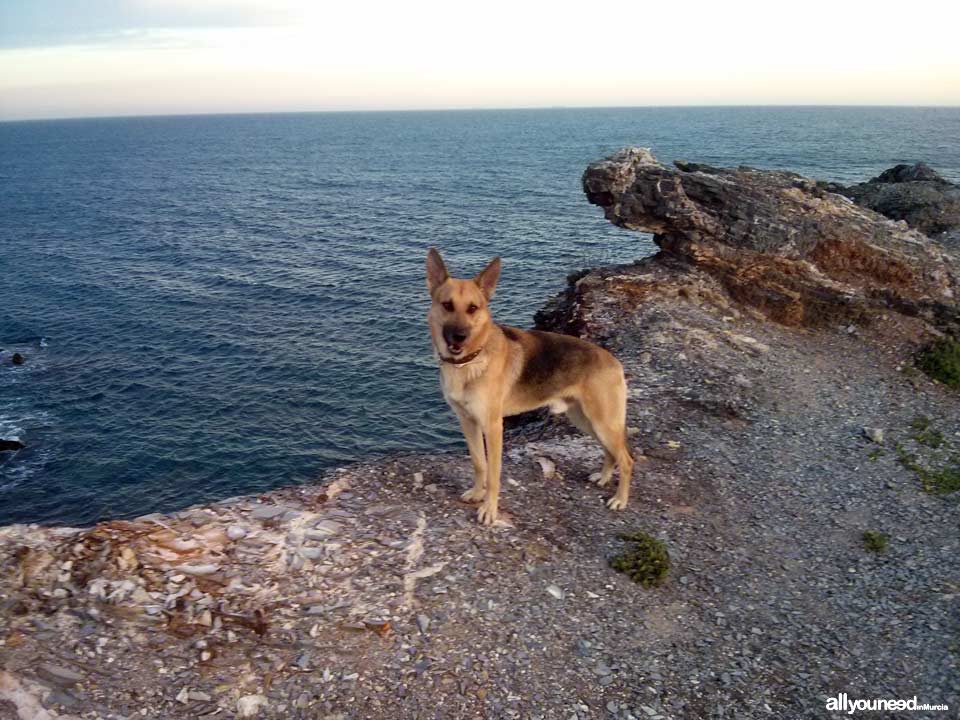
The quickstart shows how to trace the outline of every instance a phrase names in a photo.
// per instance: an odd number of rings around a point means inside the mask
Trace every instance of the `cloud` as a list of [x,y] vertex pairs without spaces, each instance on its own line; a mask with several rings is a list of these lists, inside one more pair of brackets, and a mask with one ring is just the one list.
[[231,28],[273,26],[295,22],[304,5],[293,0],[202,0],[90,0],[80,3],[75,0],[30,0],[26,2],[0,2],[0,48],[51,47],[65,45],[101,44],[112,41],[119,41],[160,29]]
[[955,37],[960,5],[946,5],[940,0],[915,0],[910,13],[892,12],[879,0],[871,14],[833,0],[806,0],[803,7],[760,0],[691,0],[687,3],[654,3],[639,9],[636,0],[607,0],[601,9],[552,1],[487,0],[483,4],[432,0],[317,2],[290,0],[88,0],[82,16],[74,11],[76,0],[0,1],[0,39],[21,43],[0,51],[0,119],[89,115],[303,110],[572,105],[743,104],[919,104],[954,105],[960,103],[960,72]]

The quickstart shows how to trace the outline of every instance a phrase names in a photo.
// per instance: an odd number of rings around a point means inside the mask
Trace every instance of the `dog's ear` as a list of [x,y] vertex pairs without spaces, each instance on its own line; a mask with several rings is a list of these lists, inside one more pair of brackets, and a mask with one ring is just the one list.
[[439,253],[435,248],[431,248],[428,253],[426,260],[426,266],[427,286],[431,295],[441,285],[449,278],[449,274]]
[[474,280],[480,288],[488,300],[492,298],[501,272],[501,261],[500,257],[495,257],[488,265]]

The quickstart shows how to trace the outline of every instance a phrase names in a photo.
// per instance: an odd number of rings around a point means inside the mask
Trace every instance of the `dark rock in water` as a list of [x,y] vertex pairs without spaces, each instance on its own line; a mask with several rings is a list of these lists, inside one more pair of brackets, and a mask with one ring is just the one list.
[[960,228],[960,187],[946,180],[924,163],[913,165],[901,164],[889,169],[867,182],[847,187],[834,184],[824,185],[830,192],[837,192],[850,198],[858,204],[895,220],[903,220],[911,227],[932,236]]
[[[705,272],[717,279],[730,298],[788,326],[819,326],[845,322],[868,322],[873,316],[889,311],[920,317],[946,330],[960,331],[960,273],[954,260],[941,246],[920,233],[892,223],[828,191],[814,181],[793,173],[745,168],[720,169],[705,165],[678,163],[676,169],[661,164],[648,149],[629,148],[587,167],[582,183],[589,201],[602,207],[608,220],[621,227],[651,232],[662,251],[660,261]],[[885,182],[877,187],[898,187]],[[924,176],[922,168],[913,175]]]
[[942,177],[922,161],[914,165],[899,164],[885,171],[875,178],[869,181],[875,183],[897,183],[919,181],[927,181],[946,182]]
[[14,451],[19,450],[25,447],[23,443],[17,440],[12,440],[0,439],[0,452],[7,451]]
[[20,352],[15,352],[12,356],[11,360],[14,365],[22,365],[25,361],[24,357]]

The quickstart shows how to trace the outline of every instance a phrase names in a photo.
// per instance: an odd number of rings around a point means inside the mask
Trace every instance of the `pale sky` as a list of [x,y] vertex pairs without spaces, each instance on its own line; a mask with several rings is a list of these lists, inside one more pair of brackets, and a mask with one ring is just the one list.
[[593,0],[538,2],[519,0],[393,0],[0,0],[0,119],[226,112],[575,106],[805,104],[960,105],[960,2],[953,0],[876,1],[846,0]]

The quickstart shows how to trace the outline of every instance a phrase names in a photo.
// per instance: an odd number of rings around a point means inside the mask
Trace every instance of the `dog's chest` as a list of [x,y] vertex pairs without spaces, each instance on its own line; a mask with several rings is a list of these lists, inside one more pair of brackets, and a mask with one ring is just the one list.
[[482,373],[481,369],[467,366],[460,368],[441,368],[441,384],[443,393],[446,400],[451,406],[473,416],[481,416],[484,408],[484,395],[479,377]]

